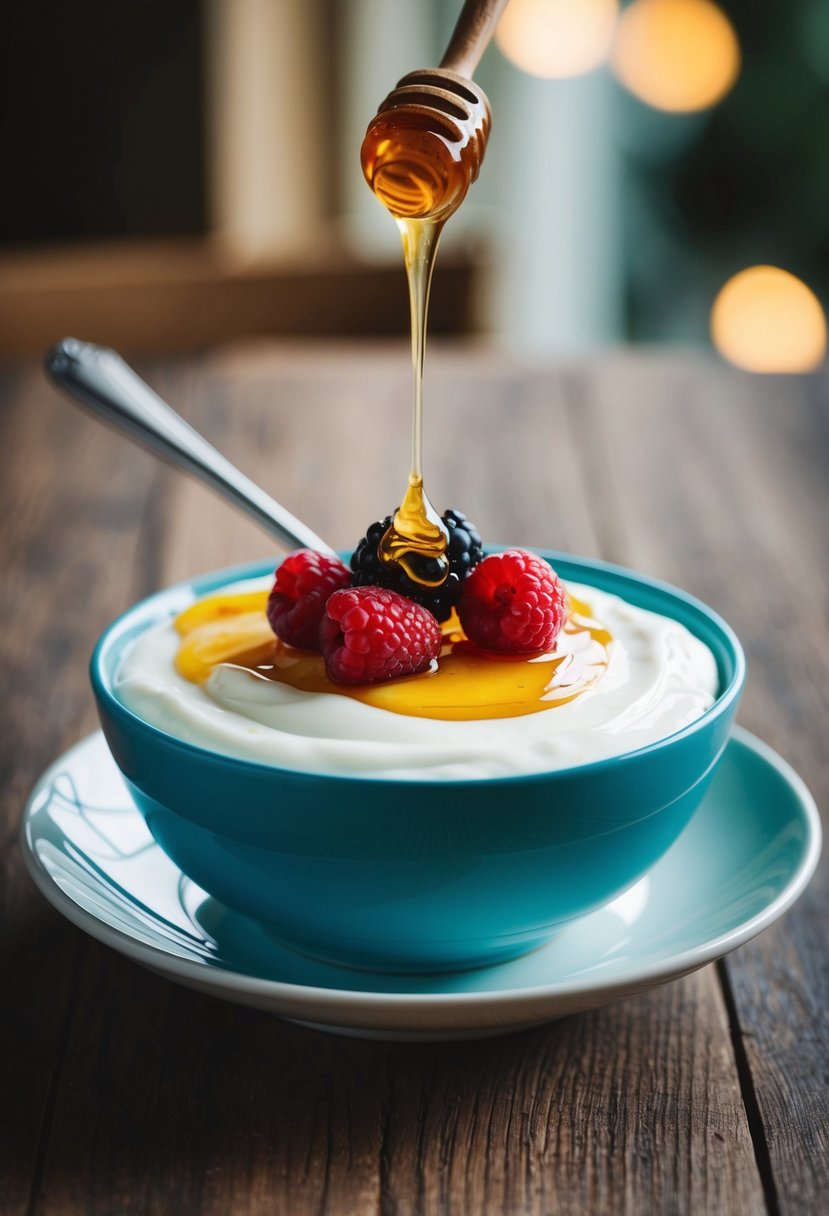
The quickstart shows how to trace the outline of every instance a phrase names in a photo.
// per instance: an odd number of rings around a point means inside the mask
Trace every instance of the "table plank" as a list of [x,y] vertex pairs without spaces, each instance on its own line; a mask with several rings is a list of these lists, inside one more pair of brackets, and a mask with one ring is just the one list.
[[[763,1202],[719,985],[712,969],[637,1001],[494,1043],[447,1046],[370,1046],[298,1032],[250,1011],[229,1008],[150,978],[102,949],[85,952],[64,1068],[57,1089],[51,1135],[36,1211],[73,1212],[85,1197],[103,1211],[116,1195],[123,1211],[193,1210],[227,1212],[242,1193],[247,1211],[526,1212],[605,1210],[761,1211]],[[197,375],[170,381],[167,394],[234,459],[340,547],[351,545],[366,523],[392,506],[405,473],[406,441],[388,419],[406,419],[410,387],[402,348],[391,357],[338,352],[309,359],[278,351],[258,361],[211,357]],[[535,544],[551,541],[594,552],[599,536],[583,454],[573,441],[564,379],[536,376],[491,355],[470,360],[448,352],[433,358],[430,397],[434,497],[463,506],[489,534]],[[176,479],[165,488],[165,523],[156,560],[162,581],[270,552],[268,540],[195,485]],[[361,467],[341,457],[357,449]],[[95,1161],[82,1150],[91,1135]]]
[[[720,610],[736,629],[747,651],[750,678],[739,718],[789,759],[811,787],[820,806],[829,806],[829,774],[822,755],[829,715],[829,653],[823,643],[829,599],[829,419],[826,378],[767,378],[742,375],[701,360],[682,368],[673,360],[651,370],[646,393],[636,363],[623,362],[611,378],[604,369],[592,377],[587,408],[580,411],[597,485],[606,499],[599,514],[615,520],[614,558],[684,586]],[[737,1018],[735,1048],[746,1065],[746,1099],[771,1209],[791,1213],[824,1212],[829,1175],[829,974],[826,964],[825,927],[829,921],[829,869],[825,861],[804,897],[782,922],[728,959],[722,970],[728,1002]]]
[[7,711],[0,737],[0,1037],[3,1046],[0,1151],[0,1211],[10,1215],[28,1211],[32,1179],[40,1169],[69,1034],[68,1023],[77,992],[76,971],[88,943],[40,898],[24,871],[16,839],[22,805],[36,777],[61,751],[96,726],[85,670],[94,635],[141,591],[144,543],[140,529],[142,507],[157,470],[149,463],[137,464],[123,443],[79,417],[71,407],[57,404],[40,371],[6,376],[0,388],[0,484],[4,490],[0,520],[0,654]]

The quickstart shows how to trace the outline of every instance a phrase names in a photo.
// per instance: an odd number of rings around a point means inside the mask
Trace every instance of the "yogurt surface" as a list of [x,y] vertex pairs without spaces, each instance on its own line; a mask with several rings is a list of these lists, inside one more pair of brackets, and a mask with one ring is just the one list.
[[[699,717],[717,699],[718,675],[712,651],[675,620],[633,606],[622,599],[588,586],[568,583],[568,587],[612,633],[609,663],[600,681],[569,702],[523,716],[462,721],[440,720],[394,713],[338,694],[311,693],[261,678],[236,666],[218,665],[204,684],[194,684],[178,674],[173,663],[181,640],[171,619],[142,634],[125,653],[116,678],[115,693],[127,708],[152,725],[183,740],[227,755],[296,770],[335,775],[421,780],[461,780],[519,776],[583,764],[635,750],[673,734]],[[268,581],[255,580],[226,589],[244,591],[265,587]]]

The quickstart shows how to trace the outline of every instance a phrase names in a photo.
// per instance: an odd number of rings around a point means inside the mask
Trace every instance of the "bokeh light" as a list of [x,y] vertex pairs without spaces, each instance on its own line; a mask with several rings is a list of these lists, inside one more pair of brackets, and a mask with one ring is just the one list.
[[495,40],[501,51],[515,66],[532,75],[548,78],[566,78],[590,72],[606,61],[614,38],[619,11],[619,0],[511,0],[498,25]]
[[827,344],[827,324],[821,304],[808,286],[788,271],[768,265],[759,265],[743,270],[727,281],[716,297],[711,314],[711,334],[715,346],[724,357],[745,370],[768,373],[793,373],[813,370],[825,356]]
[[621,14],[612,59],[614,70],[618,78],[637,98],[658,109],[673,112],[691,112],[707,108],[719,102],[732,88],[739,74],[741,60],[739,43],[733,27],[721,9],[709,0],[634,0]]

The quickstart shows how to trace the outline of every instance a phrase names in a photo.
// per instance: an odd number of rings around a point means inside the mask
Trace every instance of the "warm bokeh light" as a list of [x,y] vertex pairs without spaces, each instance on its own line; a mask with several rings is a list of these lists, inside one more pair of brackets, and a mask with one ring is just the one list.
[[601,65],[607,58],[614,36],[619,10],[618,0],[511,0],[498,26],[495,39],[501,51],[515,66],[532,75],[549,78],[566,78],[589,72]]
[[656,108],[673,112],[689,112],[704,109],[718,103],[733,87],[740,70],[740,47],[734,28],[720,8],[709,0],[634,0],[621,14],[612,60],[616,76],[639,99]]
[[745,370],[768,373],[792,373],[813,370],[826,354],[827,324],[821,305],[809,287],[794,275],[777,267],[761,265],[749,268],[737,274],[724,285],[717,296],[711,312],[711,332],[714,345],[724,357]]

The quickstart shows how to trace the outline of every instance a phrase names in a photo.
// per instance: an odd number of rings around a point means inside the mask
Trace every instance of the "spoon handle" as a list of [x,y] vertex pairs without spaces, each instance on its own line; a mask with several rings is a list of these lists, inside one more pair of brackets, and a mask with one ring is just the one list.
[[247,514],[289,548],[310,548],[330,556],[334,552],[324,541],[231,464],[137,376],[115,351],[66,337],[47,353],[44,365],[52,379],[99,417],[170,463],[192,474]]
[[439,66],[443,69],[454,72],[462,77],[471,78],[494,32],[508,0],[466,0],[456,25],[448,47]]

